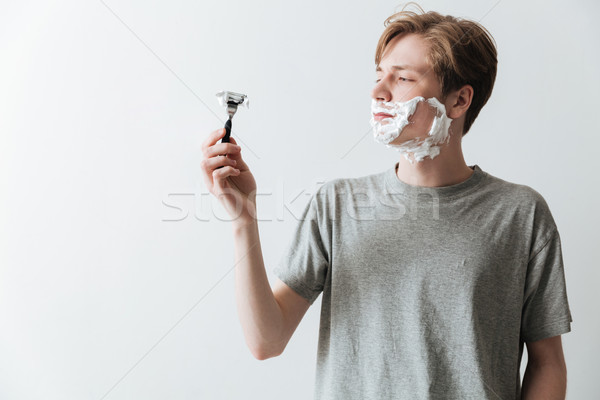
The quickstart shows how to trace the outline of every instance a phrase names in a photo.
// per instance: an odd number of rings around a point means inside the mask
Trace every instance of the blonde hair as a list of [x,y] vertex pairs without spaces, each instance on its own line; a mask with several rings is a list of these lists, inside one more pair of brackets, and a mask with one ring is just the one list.
[[[442,101],[444,101],[449,93],[467,84],[472,86],[474,90],[472,101],[466,113],[463,131],[463,136],[468,132],[472,124],[491,95],[495,80],[497,68],[497,52],[495,42],[490,33],[479,23],[469,20],[441,14],[431,11],[426,13],[417,3],[411,2],[405,5],[402,10],[388,17],[384,22],[385,29],[378,42],[375,54],[375,63],[378,67],[387,44],[395,37],[402,34],[413,33],[418,34],[428,44],[427,57],[427,63],[432,68],[440,83],[442,92]],[[416,5],[421,12],[404,11],[410,4]]]

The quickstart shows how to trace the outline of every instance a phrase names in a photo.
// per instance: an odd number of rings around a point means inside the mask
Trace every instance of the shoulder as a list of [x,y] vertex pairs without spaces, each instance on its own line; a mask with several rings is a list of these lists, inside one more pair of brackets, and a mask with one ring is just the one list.
[[310,201],[313,208],[317,209],[319,214],[333,218],[341,217],[350,208],[354,207],[358,203],[362,204],[382,192],[384,187],[384,173],[378,173],[357,177],[352,177],[336,178],[328,180],[321,184],[314,193]]
[[545,198],[539,191],[528,185],[508,181],[488,174],[488,185],[485,187],[492,193],[495,200],[494,205],[507,213],[514,224],[529,233],[531,240],[531,249],[532,253],[538,249],[551,237],[558,234],[557,227],[553,215]]
[[335,178],[327,181],[320,186],[316,193],[328,197],[333,197],[349,193],[357,193],[375,191],[381,190],[384,184],[384,176],[385,172],[379,172],[381,173],[372,174],[356,177]]
[[504,204],[510,204],[533,211],[537,210],[549,212],[548,204],[545,198],[539,191],[528,185],[505,180],[490,174],[486,172],[487,180],[486,190],[498,197],[499,201]]

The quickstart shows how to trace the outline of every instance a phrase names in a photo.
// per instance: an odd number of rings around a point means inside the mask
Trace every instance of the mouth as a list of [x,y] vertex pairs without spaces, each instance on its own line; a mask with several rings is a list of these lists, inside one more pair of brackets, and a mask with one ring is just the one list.
[[389,114],[383,113],[375,113],[377,114],[373,114],[374,118],[376,121],[380,121],[386,118],[393,118],[393,116]]

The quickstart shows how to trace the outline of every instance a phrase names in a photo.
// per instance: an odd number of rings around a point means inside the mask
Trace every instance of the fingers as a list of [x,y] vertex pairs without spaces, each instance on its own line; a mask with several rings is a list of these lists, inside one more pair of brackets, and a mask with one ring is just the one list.
[[[204,177],[207,183],[212,185],[216,176],[222,177],[224,173],[226,176],[235,175],[237,174],[227,167],[232,167],[238,174],[242,171],[247,171],[248,167],[241,156],[241,148],[233,137],[230,137],[230,142],[221,143],[217,143],[225,134],[225,129],[219,129],[210,133],[208,137],[202,145],[202,151],[205,158],[200,162]],[[215,175],[216,170],[220,172]]]
[[214,183],[220,185],[218,186],[222,186],[223,181],[228,177],[231,176],[238,176],[240,173],[239,169],[237,169],[231,166],[223,166],[225,167],[219,169],[215,169],[212,174],[213,176]]
[[203,142],[201,147],[203,150],[211,146],[212,146],[218,141],[225,135],[225,130],[226,129],[222,128],[214,131],[210,133],[206,140]]
[[215,156],[229,154],[235,154],[240,153],[241,147],[235,144],[226,142],[224,143],[218,143],[209,147],[204,150],[204,154],[206,158],[210,158]]
[[217,156],[201,160],[201,165],[203,169],[204,169],[208,172],[212,173],[212,171],[218,167],[225,166],[231,166],[236,167],[237,161],[226,156]]
[[[227,156],[230,158],[236,161],[237,161],[237,168],[241,170],[241,171],[245,171],[249,169],[249,168],[243,159],[241,155],[241,148],[240,146],[240,151],[236,153],[230,154]],[[232,137],[230,137],[230,142],[235,145],[237,145],[237,141]]]

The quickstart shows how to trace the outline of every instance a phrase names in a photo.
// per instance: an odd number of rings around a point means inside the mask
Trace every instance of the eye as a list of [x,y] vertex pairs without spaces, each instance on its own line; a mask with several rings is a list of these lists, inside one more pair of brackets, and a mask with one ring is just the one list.
[[[399,77],[399,80],[403,82],[407,82],[411,81],[410,79],[402,77]],[[376,83],[377,83],[381,80],[379,79],[378,79],[373,82]]]

